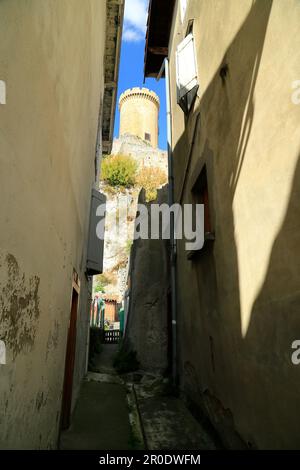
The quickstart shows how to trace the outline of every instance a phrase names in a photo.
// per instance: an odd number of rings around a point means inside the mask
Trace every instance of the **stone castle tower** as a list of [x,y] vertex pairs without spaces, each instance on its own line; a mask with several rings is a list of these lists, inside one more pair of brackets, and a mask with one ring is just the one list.
[[[122,155],[130,156],[137,164],[137,171],[147,168],[160,169],[167,177],[168,171],[168,160],[166,151],[158,148],[158,116],[160,103],[158,95],[146,88],[133,88],[122,92],[119,102],[120,116],[120,137],[114,138],[111,156]],[[104,273],[110,281],[105,287],[106,294],[118,298],[119,301],[124,297],[128,272],[128,241],[133,239],[139,192],[140,188],[136,186],[128,188],[121,192],[111,192],[103,181],[100,186],[107,199],[107,204],[105,224],[109,237],[105,237],[104,260]],[[120,220],[127,221],[120,230],[116,228],[116,213]],[[127,214],[123,211],[127,208]]]
[[150,143],[153,148],[157,148],[158,144],[158,116],[160,103],[159,98],[156,93],[146,88],[137,88],[129,89],[122,93],[119,100],[120,120],[120,130],[119,135],[129,134],[134,135]]

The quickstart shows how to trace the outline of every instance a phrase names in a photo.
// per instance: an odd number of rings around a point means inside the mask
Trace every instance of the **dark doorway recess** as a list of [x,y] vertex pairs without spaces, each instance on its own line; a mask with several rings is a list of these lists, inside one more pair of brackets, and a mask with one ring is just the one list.
[[73,286],[72,295],[71,310],[69,327],[68,334],[66,355],[65,362],[65,373],[64,380],[63,397],[62,404],[61,427],[62,430],[67,429],[70,425],[72,398],[73,380],[75,359],[76,343],[76,325],[77,317],[78,297],[78,293]]

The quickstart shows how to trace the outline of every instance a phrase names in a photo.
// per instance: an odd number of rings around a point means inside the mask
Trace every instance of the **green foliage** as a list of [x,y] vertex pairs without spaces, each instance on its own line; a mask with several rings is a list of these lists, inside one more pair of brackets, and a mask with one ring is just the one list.
[[136,356],[136,351],[135,351],[125,348],[123,344],[121,344],[120,348],[114,359],[114,364],[113,362],[114,367],[119,374],[130,373],[128,372],[133,372],[139,369],[139,363]]
[[147,202],[155,200],[157,196],[157,189],[163,185],[167,182],[167,177],[163,170],[157,167],[144,167],[138,174],[136,180],[137,183],[140,187],[145,189],[146,195],[146,200]]
[[137,165],[135,161],[132,157],[124,155],[117,155],[113,156],[109,156],[104,158],[102,162],[101,169],[101,179],[109,185],[113,187],[130,187],[135,184],[135,180],[137,168]]
[[126,243],[126,252],[127,256],[129,256],[131,251],[132,243],[133,245],[133,240],[129,239],[128,239]]
[[99,293],[99,292],[103,293],[105,292],[105,288],[103,284],[99,283],[96,280],[95,286],[94,284],[93,289],[94,293]]
[[103,292],[104,294],[106,286],[114,282],[114,278],[112,273],[108,272],[97,275],[97,276],[94,277],[93,290],[94,293]]

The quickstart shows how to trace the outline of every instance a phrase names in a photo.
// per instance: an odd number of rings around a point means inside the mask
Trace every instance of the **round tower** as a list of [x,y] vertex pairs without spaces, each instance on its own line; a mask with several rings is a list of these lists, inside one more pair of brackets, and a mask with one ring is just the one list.
[[120,128],[119,135],[121,136],[126,133],[137,136],[150,143],[156,149],[158,145],[158,116],[160,103],[159,98],[154,92],[146,88],[133,88],[127,90],[121,94],[119,101],[120,119]]

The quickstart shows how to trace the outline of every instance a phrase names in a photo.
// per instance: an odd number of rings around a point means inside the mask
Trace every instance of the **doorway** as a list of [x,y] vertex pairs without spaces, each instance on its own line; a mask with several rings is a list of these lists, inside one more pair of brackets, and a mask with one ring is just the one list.
[[65,362],[65,369],[64,382],[63,393],[62,406],[61,425],[61,429],[63,430],[67,429],[70,425],[72,399],[73,381],[75,358],[76,344],[76,327],[77,317],[78,297],[78,293],[73,286],[72,293],[72,297],[70,319],[67,342],[67,346]]

